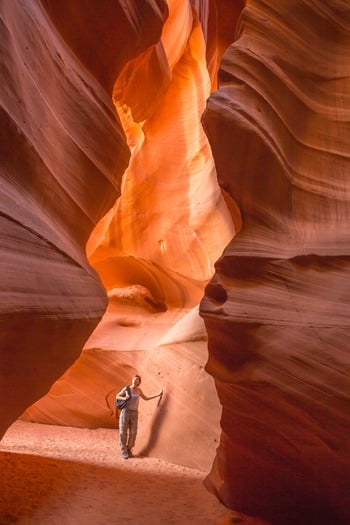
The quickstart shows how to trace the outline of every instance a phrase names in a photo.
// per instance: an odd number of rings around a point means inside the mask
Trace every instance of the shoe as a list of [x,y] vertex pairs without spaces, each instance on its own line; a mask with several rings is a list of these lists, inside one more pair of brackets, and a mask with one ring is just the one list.
[[134,457],[134,456],[131,449],[128,449],[128,455],[130,458]]
[[122,453],[123,460],[124,459],[128,459],[129,458],[129,454],[126,452]]

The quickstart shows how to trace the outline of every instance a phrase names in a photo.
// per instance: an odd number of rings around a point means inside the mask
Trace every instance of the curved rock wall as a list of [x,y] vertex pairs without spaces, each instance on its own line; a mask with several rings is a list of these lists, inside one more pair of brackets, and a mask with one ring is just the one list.
[[[104,397],[112,403],[115,391],[136,371],[142,372],[145,393],[154,393],[162,385],[166,393],[160,406],[150,401],[142,410],[138,447],[144,452],[199,468],[210,468],[218,434],[220,408],[211,377],[202,368],[207,359],[206,331],[197,310],[205,285],[210,281],[200,307],[209,337],[208,371],[214,378],[222,406],[220,446],[207,485],[227,506],[281,525],[343,524],[349,522],[349,415],[348,303],[349,155],[349,9],[343,0],[248,0],[236,32],[236,23],[244,1],[170,0],[93,1],[5,0],[0,4],[1,86],[0,206],[1,236],[0,332],[2,409],[0,436],[18,415],[36,421],[84,426],[113,426]],[[217,84],[216,71],[223,49],[233,40],[221,63],[218,90],[205,102]],[[181,427],[185,418],[188,425],[185,440]]]
[[210,97],[203,121],[213,151],[221,187],[236,200],[242,215],[242,229],[227,247],[216,265],[216,274],[208,286],[200,310],[208,331],[210,356],[207,369],[214,376],[223,407],[221,441],[215,464],[206,483],[225,504],[248,514],[261,516],[276,524],[344,524],[350,521],[349,490],[350,486],[349,451],[349,320],[346,306],[350,298],[349,275],[350,167],[349,119],[350,101],[349,83],[350,9],[343,1],[251,0],[243,12],[236,42],[227,50],[221,65],[218,91]]
[[[123,125],[131,154],[130,162],[123,177],[121,197],[96,227],[87,244],[88,259],[99,274],[110,299],[108,309],[101,323],[86,343],[81,358],[52,388],[49,394],[29,408],[22,417],[35,421],[93,427],[118,425],[111,417],[105,399],[112,405],[116,391],[124,385],[136,371],[142,374],[145,393],[157,392],[161,385],[166,392],[159,408],[156,402],[142,404],[137,445],[140,450],[197,468],[210,470],[218,440],[220,407],[213,380],[203,369],[207,359],[207,344],[203,321],[199,318],[198,307],[205,286],[213,274],[215,261],[234,234],[231,216],[217,183],[215,169],[208,141],[200,121],[213,80],[207,64],[218,58],[214,45],[208,51],[206,43],[209,37],[214,44],[215,34],[209,27],[217,12],[206,2],[187,2],[172,0],[168,5],[169,12],[158,42],[135,55],[121,70],[113,87],[113,99]],[[181,422],[184,418],[191,422],[184,436]]]
[[[98,276],[88,263],[85,254],[85,245],[96,223],[114,203],[119,194],[121,177],[129,161],[130,153],[110,96],[96,79],[98,75],[93,63],[89,71],[81,62],[85,60],[78,45],[74,49],[80,56],[75,54],[57,29],[61,29],[64,37],[67,20],[63,18],[54,25],[43,7],[50,11],[51,2],[6,0],[0,5],[1,84],[0,95],[1,135],[0,160],[1,280],[0,291],[1,357],[1,388],[2,412],[0,434],[27,407],[47,392],[51,385],[77,358],[84,343],[101,318],[107,306],[107,296]],[[83,16],[74,28],[74,35],[78,43],[89,34],[89,45],[100,49],[98,40],[105,29],[101,27],[99,33],[89,32]],[[123,53],[120,60],[121,68],[126,58]],[[65,13],[62,1],[60,14]]]
[[[224,244],[234,235],[230,217],[216,180],[216,173],[207,138],[203,131],[200,121],[211,86],[206,60],[206,45],[201,24],[189,1],[185,10],[182,2],[169,2],[169,17],[165,23],[160,41],[156,47],[129,62],[115,84],[113,96],[126,132],[132,156],[129,166],[124,176],[122,194],[109,217],[97,231],[101,239],[99,245],[93,235],[88,248],[90,260],[99,273],[107,290],[133,284],[144,285],[154,297],[154,303],[164,308],[198,304],[198,293],[192,298],[186,289],[191,290],[195,281],[201,290],[213,273],[213,263],[221,255]],[[120,261],[127,267],[126,256],[133,259],[131,271],[116,271]],[[174,294],[174,285],[178,281],[178,293]],[[149,282],[152,271],[155,283]],[[156,99],[153,91],[159,86]],[[212,234],[220,230],[220,236]],[[94,243],[94,251],[89,249]]]

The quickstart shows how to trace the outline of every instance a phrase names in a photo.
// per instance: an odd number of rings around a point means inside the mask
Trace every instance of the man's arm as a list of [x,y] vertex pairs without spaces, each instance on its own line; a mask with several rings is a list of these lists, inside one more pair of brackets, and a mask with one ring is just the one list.
[[146,396],[140,388],[140,396],[145,400],[150,400],[159,397],[161,397],[163,393],[163,389],[158,393],[150,396]]

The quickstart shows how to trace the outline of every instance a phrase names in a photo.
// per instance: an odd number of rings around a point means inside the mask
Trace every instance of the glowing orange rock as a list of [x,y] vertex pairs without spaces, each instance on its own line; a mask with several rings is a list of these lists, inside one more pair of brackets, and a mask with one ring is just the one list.
[[[49,395],[28,409],[23,417],[38,421],[84,426],[117,426],[106,407],[105,394],[112,392],[109,401],[113,404],[113,394],[137,371],[142,373],[145,392],[157,391],[163,385],[165,392],[160,408],[154,402],[141,407],[140,428],[137,443],[139,450],[198,468],[210,468],[217,444],[220,407],[212,379],[203,370],[208,355],[204,323],[198,316],[198,306],[204,287],[214,272],[214,262],[234,233],[231,216],[216,181],[216,173],[206,135],[203,131],[200,119],[211,89],[211,80],[208,70],[203,26],[189,2],[184,10],[184,2],[169,2],[169,17],[164,26],[160,41],[127,63],[116,81],[113,95],[131,152],[131,159],[123,179],[121,196],[95,229],[87,244],[87,253],[90,261],[98,272],[110,298],[110,304],[102,321],[85,345],[81,358],[52,388]],[[191,421],[189,431],[180,439],[180,423],[187,414]]]

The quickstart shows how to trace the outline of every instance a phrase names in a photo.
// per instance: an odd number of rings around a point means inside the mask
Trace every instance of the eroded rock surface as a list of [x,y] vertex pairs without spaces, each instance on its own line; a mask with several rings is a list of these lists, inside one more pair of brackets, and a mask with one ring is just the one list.
[[[34,421],[86,427],[116,426],[105,404],[136,370],[142,374],[145,393],[166,389],[162,404],[147,403],[142,409],[138,444],[141,452],[209,471],[217,443],[221,410],[211,377],[202,369],[207,359],[206,332],[197,309],[204,289],[217,267],[200,307],[209,337],[208,372],[214,377],[222,406],[220,447],[207,484],[228,507],[267,519],[277,525],[343,525],[349,521],[349,359],[348,355],[349,185],[349,9],[343,1],[299,0],[248,0],[237,33],[236,23],[244,1],[166,0],[101,1],[5,0],[0,4],[1,82],[0,238],[1,418],[0,436],[18,415]],[[222,51],[232,41],[220,67],[219,90],[206,101],[217,85],[216,72]],[[204,132],[199,120],[204,111]]]
[[[8,194],[16,186],[15,204],[25,195],[24,211],[33,215],[35,243],[48,245],[47,249],[29,246],[28,253],[13,238],[19,260],[10,260],[12,274],[26,299],[20,298],[18,308],[27,310],[15,327],[21,341],[15,340],[12,310],[5,310],[10,320],[4,353],[8,379],[2,381],[3,391],[17,391],[3,429],[26,408],[21,417],[33,421],[85,427],[117,426],[107,406],[114,403],[114,394],[137,371],[142,374],[145,393],[154,393],[162,386],[166,393],[159,408],[155,402],[143,406],[138,439],[139,450],[209,471],[218,441],[220,406],[212,378],[203,370],[207,357],[206,332],[197,310],[205,286],[214,272],[214,263],[235,232],[229,209],[218,185],[211,151],[200,120],[215,79],[218,56],[217,10],[214,3],[182,1],[104,2],[97,7],[95,2],[33,2],[20,13],[22,2],[3,3],[4,34],[23,34],[15,46],[15,37],[4,40],[4,61],[12,61],[3,98],[10,122],[25,100],[22,113],[25,144],[32,143],[30,177],[23,182],[22,175],[28,161],[27,150],[11,169]],[[30,365],[24,363],[22,373],[13,357],[21,344]],[[29,220],[12,206],[26,239]],[[16,288],[6,275],[3,294],[16,294]],[[30,268],[32,289],[23,280],[23,268]],[[183,418],[191,422],[185,434],[180,428]],[[16,87],[18,96],[11,106],[8,101]],[[15,129],[14,134],[17,141],[23,130]],[[98,328],[87,338],[103,315]],[[122,192],[118,199],[122,173]]]
[[[0,7],[1,33],[1,72],[2,78],[0,94],[1,118],[1,185],[0,189],[1,227],[1,289],[0,312],[1,334],[1,385],[2,412],[0,433],[33,402],[46,393],[52,384],[77,358],[84,343],[101,318],[107,306],[107,296],[99,278],[86,259],[85,245],[95,225],[113,204],[120,193],[120,181],[130,156],[124,133],[109,94],[97,80],[99,74],[90,62],[85,68],[81,48],[71,45],[72,31],[66,26],[72,22],[66,18],[63,2],[55,5],[55,26],[49,16],[51,2],[5,0]],[[74,37],[78,43],[85,40],[100,50],[99,40],[108,28],[103,25],[98,33],[90,32],[85,17],[95,3],[86,1],[86,11],[74,28]],[[119,64],[122,68],[127,52],[121,50]],[[130,20],[128,26],[131,33],[134,22]],[[120,6],[114,4],[114,11],[120,11]],[[145,47],[152,37],[149,32]]]
[[350,521],[349,391],[349,320],[346,306],[349,300],[350,145],[348,132],[350,103],[349,80],[350,10],[342,1],[278,1],[250,1],[242,16],[237,41],[227,50],[221,65],[219,90],[210,97],[204,121],[215,159],[220,186],[236,200],[242,215],[242,228],[217,263],[215,276],[207,288],[201,309],[209,335],[209,371],[215,378],[223,408],[221,445],[208,484],[228,506],[269,519],[276,524],[344,524]]
[[[165,393],[160,406],[156,402],[142,403],[137,449],[193,467],[210,470],[218,440],[220,407],[213,380],[203,369],[207,359],[207,344],[203,321],[199,318],[198,307],[206,284],[213,274],[215,261],[234,234],[234,228],[229,210],[218,186],[215,169],[208,141],[200,121],[213,81],[208,63],[216,59],[215,49],[207,50],[208,37],[214,42],[216,33],[209,31],[209,22],[216,12],[211,13],[207,3],[168,1],[169,12],[159,40],[127,62],[116,79],[112,96],[125,131],[131,154],[130,162],[123,178],[121,196],[95,229],[86,247],[89,260],[97,271],[109,296],[110,304],[102,322],[86,343],[81,358],[52,388],[47,396],[29,408],[22,417],[35,421],[91,427],[118,425],[111,416],[104,397],[113,406],[116,391],[129,381],[136,371],[142,374],[145,393],[155,393],[163,386]],[[190,423],[184,433],[181,423],[184,419]]]

